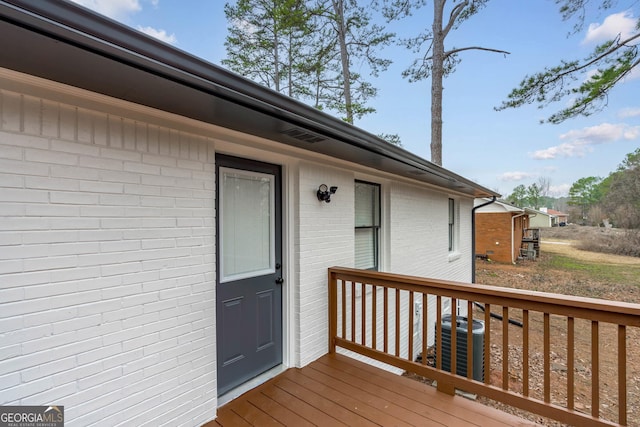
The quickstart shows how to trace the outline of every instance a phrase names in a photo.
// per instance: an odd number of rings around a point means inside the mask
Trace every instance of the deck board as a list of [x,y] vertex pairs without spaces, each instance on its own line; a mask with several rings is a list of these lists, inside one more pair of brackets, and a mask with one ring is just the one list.
[[437,417],[438,421],[448,426],[452,425],[471,426],[492,426],[535,425],[524,420],[467,399],[438,392],[431,387],[416,381],[402,377],[366,364],[354,365],[347,357],[339,357],[334,360],[322,358],[316,362],[334,366],[339,370],[365,379],[373,384],[378,384],[400,397],[404,397],[410,400],[411,407],[415,409],[426,407],[428,417]]
[[314,424],[320,427],[342,426],[349,426],[346,424],[341,422],[335,418],[329,416],[325,413],[295,396],[276,386],[265,389],[263,393],[273,400],[284,405],[306,420],[313,420],[313,424]]
[[532,426],[536,424],[458,396],[450,396],[439,392],[434,388],[413,380],[399,376],[341,355],[326,355],[301,369],[290,369],[218,409],[216,420],[207,424],[206,427],[223,426],[294,426],[437,426],[460,427],[483,426]]

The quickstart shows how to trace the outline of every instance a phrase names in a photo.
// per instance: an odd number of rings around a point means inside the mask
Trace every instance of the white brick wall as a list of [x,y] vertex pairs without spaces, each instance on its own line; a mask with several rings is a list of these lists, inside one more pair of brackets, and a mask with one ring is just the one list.
[[[69,426],[100,422],[107,425],[200,425],[214,416],[216,407],[214,171],[214,141],[198,135],[11,92],[0,89],[0,404],[64,404]],[[304,366],[327,351],[327,267],[354,265],[354,179],[364,177],[352,169],[283,155],[266,161],[285,163],[289,210],[293,215],[288,224],[289,264],[293,266],[290,312],[291,362]],[[447,247],[447,194],[416,185],[394,182],[370,170],[365,180],[383,184],[382,268],[387,271],[464,281],[470,279],[470,199],[460,199],[460,257],[450,258]],[[330,204],[318,202],[315,194],[320,183],[339,187]],[[227,152],[255,157],[257,149],[218,143]]]
[[[444,193],[403,184],[394,184],[391,193],[391,272],[440,279],[467,282],[471,280],[472,257],[471,244],[471,215],[470,210],[473,206],[473,199],[454,197],[458,206],[456,219],[457,247],[454,254],[450,254],[448,248],[448,200],[450,196]],[[434,341],[434,330],[436,314],[436,297],[430,297],[428,301],[428,342],[431,346]],[[449,312],[450,300],[443,300],[443,311]],[[466,305],[462,303],[459,311],[460,315],[466,313]],[[421,319],[416,318],[416,331],[420,330]]]
[[[327,269],[332,266],[354,266],[354,175],[348,171],[330,168],[319,164],[301,163],[299,175],[299,251],[299,312],[297,316],[300,340],[296,347],[296,357],[302,367],[327,352],[328,346],[328,300]],[[330,203],[319,202],[316,196],[317,187],[322,183],[339,188]]]
[[389,272],[458,281],[469,281],[471,277],[471,217],[470,210],[474,199],[456,198],[459,208],[460,216],[456,218],[458,222],[459,238],[458,256],[450,257],[448,249],[448,200],[450,196],[445,193],[400,183],[396,183],[391,186],[390,195],[390,237]]
[[0,91],[0,404],[64,405],[68,426],[98,423],[105,425],[199,425],[214,416],[216,404],[215,361],[214,177],[212,141],[198,136],[7,91]]
[[[300,237],[299,262],[300,275],[299,316],[300,340],[298,351],[300,364],[305,365],[326,352],[328,344],[326,269],[331,266],[341,266],[352,267],[354,262],[354,174],[320,165],[305,163],[300,165],[300,216],[299,231]],[[448,249],[448,194],[416,186],[396,182],[389,184],[382,178],[378,180],[370,177],[368,181],[382,183],[383,204],[387,206],[382,213],[382,234],[388,237],[388,242],[382,242],[382,256],[388,267],[384,270],[396,273],[451,280],[467,281],[471,278],[470,219],[471,199],[458,199],[461,214],[459,218],[460,243],[459,256],[450,257]],[[320,183],[339,187],[330,204],[320,203],[314,195]],[[435,322],[435,297],[430,303],[430,311]],[[406,342],[402,342],[402,352],[406,351]]]

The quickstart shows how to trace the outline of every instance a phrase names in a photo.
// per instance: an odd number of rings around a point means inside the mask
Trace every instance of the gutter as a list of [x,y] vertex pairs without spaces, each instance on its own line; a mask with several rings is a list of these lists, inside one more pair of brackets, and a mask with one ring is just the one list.
[[524,213],[518,215],[512,216],[511,221],[511,241],[512,251],[511,249],[512,257],[512,264],[515,264],[514,247],[514,233],[515,219],[523,216],[527,215],[526,211],[522,212]]
[[476,230],[475,215],[475,211],[480,208],[486,206],[495,202],[498,197],[494,195],[491,200],[482,204],[472,208],[472,273],[471,277],[472,277],[471,283],[475,283],[475,279],[476,261],[475,247],[476,241],[475,234]]

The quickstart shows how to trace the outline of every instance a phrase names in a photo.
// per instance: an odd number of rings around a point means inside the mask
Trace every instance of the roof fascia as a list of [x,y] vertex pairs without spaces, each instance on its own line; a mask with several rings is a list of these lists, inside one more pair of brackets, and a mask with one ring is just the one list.
[[[343,159],[353,161],[360,150],[378,156],[393,167],[377,165],[379,169],[442,187],[475,197],[498,196],[497,193],[381,139],[363,130],[300,102],[257,84],[215,65],[168,45],[82,7],[65,1],[45,0],[0,0],[0,19],[95,54],[174,82],[179,85],[225,100],[246,109],[329,138],[352,147],[349,156]],[[335,149],[329,155],[339,156]],[[371,166],[377,161],[371,161],[364,166]]]

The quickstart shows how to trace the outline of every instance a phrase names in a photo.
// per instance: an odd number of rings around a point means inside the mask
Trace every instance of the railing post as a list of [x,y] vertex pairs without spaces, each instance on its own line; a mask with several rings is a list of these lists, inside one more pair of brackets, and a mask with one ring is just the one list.
[[336,345],[335,338],[337,334],[337,281],[335,273],[330,268],[328,271],[328,306],[329,332],[328,330],[329,346],[328,351],[331,355],[336,352]]

